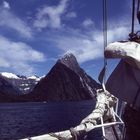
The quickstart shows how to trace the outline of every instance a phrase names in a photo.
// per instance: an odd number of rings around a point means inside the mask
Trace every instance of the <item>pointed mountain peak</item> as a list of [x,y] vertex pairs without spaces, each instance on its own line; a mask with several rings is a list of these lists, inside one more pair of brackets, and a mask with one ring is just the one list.
[[95,90],[99,88],[100,86],[99,84],[88,75],[86,73],[79,65],[77,61],[75,56],[71,53],[67,53],[61,58],[60,58],[47,75],[41,80],[39,82],[35,87],[30,95],[30,98],[35,99],[39,101],[77,101],[82,100],[93,99],[95,96]]
[[63,56],[62,58],[70,58],[75,57],[73,53],[69,52],[66,52]]
[[57,63],[61,63],[68,67],[69,68],[77,73],[80,69],[80,67],[75,56],[71,53],[65,53],[67,54],[63,54],[65,55],[57,61]]

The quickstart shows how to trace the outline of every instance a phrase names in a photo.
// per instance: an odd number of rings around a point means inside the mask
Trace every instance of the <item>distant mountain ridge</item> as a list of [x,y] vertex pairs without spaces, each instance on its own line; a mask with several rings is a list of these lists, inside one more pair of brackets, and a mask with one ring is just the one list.
[[36,76],[32,76],[28,77],[24,76],[16,75],[12,73],[5,72],[1,72],[0,74],[0,78],[1,78],[8,82],[12,86],[17,89],[17,92],[14,93],[18,95],[26,94],[32,91],[34,87],[38,82],[40,79],[40,78]]

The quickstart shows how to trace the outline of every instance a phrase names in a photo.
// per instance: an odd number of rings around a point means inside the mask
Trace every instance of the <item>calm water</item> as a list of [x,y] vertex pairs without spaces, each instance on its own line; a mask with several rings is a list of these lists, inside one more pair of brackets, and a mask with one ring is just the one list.
[[94,101],[85,101],[81,102],[75,102],[55,103],[12,103],[0,104],[0,140],[14,140],[22,138],[44,134],[51,132],[54,132],[63,130],[68,129],[77,125],[81,122],[81,120],[87,116],[93,110],[95,105]]

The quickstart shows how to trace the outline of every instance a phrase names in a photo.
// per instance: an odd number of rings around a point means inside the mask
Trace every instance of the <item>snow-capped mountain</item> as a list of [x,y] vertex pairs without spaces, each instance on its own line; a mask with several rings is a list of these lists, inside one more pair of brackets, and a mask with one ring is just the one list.
[[15,88],[18,89],[18,93],[19,95],[24,94],[26,94],[32,91],[34,87],[38,82],[39,80],[40,82],[40,78],[36,76],[32,76],[28,77],[24,76],[16,75],[12,73],[5,72],[1,72],[3,73],[0,73],[0,77],[4,79]]

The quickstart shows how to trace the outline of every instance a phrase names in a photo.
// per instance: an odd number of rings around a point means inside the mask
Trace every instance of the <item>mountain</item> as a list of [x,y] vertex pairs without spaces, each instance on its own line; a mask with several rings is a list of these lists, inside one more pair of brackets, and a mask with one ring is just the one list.
[[8,95],[8,94],[11,95],[9,94],[13,95],[15,94],[15,95],[19,93],[19,90],[10,83],[1,75],[0,76],[0,93],[3,93],[4,95],[4,93]]
[[74,55],[72,54],[66,54],[60,59],[59,59],[50,71],[46,76],[40,78],[36,76],[34,76],[28,77],[5,72],[0,73],[0,102],[9,101],[7,102],[15,101],[13,102],[28,101],[76,101],[92,99],[95,97],[95,89],[100,88],[100,84],[99,84],[88,75],[86,73],[79,65]]
[[33,89],[36,84],[37,84],[40,79],[39,77],[35,76],[28,77],[24,76],[16,75],[12,73],[3,72],[1,73],[0,74],[0,78],[4,79],[6,81],[10,84],[15,88],[16,88],[18,92],[15,93],[19,95],[30,93]]
[[100,85],[88,75],[86,73],[79,65],[74,55],[72,54],[66,54],[60,59],[59,59],[47,75],[41,80],[38,83],[30,94],[26,96],[27,99],[27,97],[33,100],[40,101],[72,101],[85,100],[94,98],[95,94],[95,90],[100,87]]
[[6,80],[0,75],[0,102],[13,102],[17,101],[17,95],[19,94],[19,90]]

